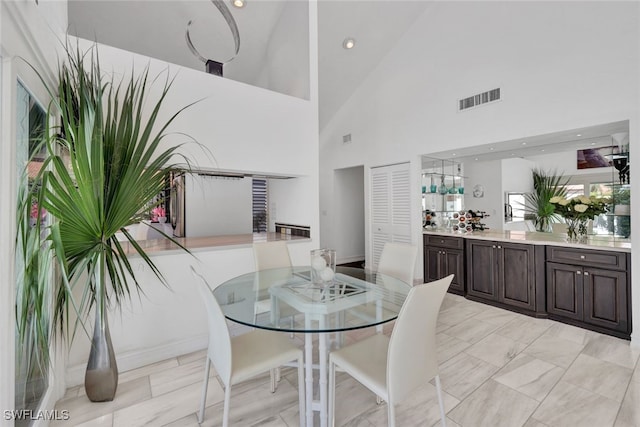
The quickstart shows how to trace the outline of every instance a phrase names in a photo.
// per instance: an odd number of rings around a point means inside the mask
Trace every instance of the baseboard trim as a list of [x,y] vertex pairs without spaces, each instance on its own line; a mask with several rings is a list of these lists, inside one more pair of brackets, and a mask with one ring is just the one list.
[[[154,363],[193,352],[201,350],[206,348],[208,344],[208,334],[203,335],[153,347],[131,351],[120,355],[116,355],[116,360],[119,372],[124,372]],[[67,367],[65,379],[67,387],[72,387],[78,385],[83,384],[86,367],[86,363]]]
[[640,349],[640,336],[636,333],[637,334],[633,334],[632,333],[630,346],[635,349]]

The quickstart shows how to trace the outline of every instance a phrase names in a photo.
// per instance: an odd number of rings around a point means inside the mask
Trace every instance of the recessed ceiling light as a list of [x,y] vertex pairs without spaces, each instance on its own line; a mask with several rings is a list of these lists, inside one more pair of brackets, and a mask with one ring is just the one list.
[[594,142],[592,142],[591,145],[594,146],[597,144]]
[[541,149],[541,152],[544,152],[545,150],[546,149]]
[[494,147],[490,147],[490,150],[493,151],[494,149]]
[[528,144],[525,142],[520,143],[524,146]]
[[452,153],[452,156],[456,156],[456,153]]
[[473,159],[476,161],[479,159],[477,158]]
[[232,0],[232,5],[237,8],[241,8],[245,7],[246,3],[245,0]]
[[581,137],[583,135],[579,133],[575,135],[578,137]]
[[348,38],[345,38],[342,45],[344,49],[352,49],[355,45],[355,39],[351,37],[346,37]]

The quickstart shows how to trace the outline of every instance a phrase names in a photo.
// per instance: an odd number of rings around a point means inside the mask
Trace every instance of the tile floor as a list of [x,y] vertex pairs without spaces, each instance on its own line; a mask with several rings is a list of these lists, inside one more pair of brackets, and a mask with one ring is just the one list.
[[[608,427],[640,427],[640,351],[630,349],[629,342],[544,319],[536,319],[466,300],[461,297],[447,294],[442,307],[438,324],[438,353],[448,426],[479,427],[538,427],[545,426]],[[82,387],[70,388],[56,408],[69,410],[71,420],[57,424],[67,426],[197,426],[196,412],[200,398],[205,352],[201,351],[122,373],[116,398],[110,403],[89,403]],[[274,394],[269,393],[269,377],[265,375],[234,387],[231,400],[231,426],[298,426],[297,377],[294,368],[283,368],[283,378]],[[338,374],[336,425],[359,427],[387,426],[386,405],[376,405],[375,396],[345,374]],[[439,425],[439,415],[434,385],[428,383],[397,408],[397,426]],[[218,382],[213,379],[210,383],[204,426],[219,426],[221,422],[223,392]],[[374,332],[374,330],[351,331],[346,337],[347,343]]]

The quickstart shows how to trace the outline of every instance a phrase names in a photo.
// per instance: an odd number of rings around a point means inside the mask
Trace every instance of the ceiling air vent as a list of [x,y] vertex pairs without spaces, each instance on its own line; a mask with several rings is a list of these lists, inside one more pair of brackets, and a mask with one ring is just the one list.
[[352,141],[350,132],[349,134],[343,135],[343,144],[347,144],[351,142]]
[[501,97],[500,88],[495,89],[491,90],[478,94],[459,100],[459,111],[463,111],[484,104],[500,100]]

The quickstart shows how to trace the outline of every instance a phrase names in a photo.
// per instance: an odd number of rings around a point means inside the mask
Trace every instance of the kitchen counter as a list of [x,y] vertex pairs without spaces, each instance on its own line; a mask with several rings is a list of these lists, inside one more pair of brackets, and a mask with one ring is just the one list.
[[525,243],[535,245],[541,245],[571,247],[587,249],[609,250],[621,252],[631,252],[631,243],[628,239],[620,238],[615,238],[611,236],[588,236],[587,243],[567,243],[565,234],[522,231],[474,231],[470,233],[462,233],[444,230],[428,230],[426,229],[422,231],[424,235],[438,235],[464,238],[469,239],[489,240],[498,241]]
[[[311,238],[284,234],[282,233],[269,232],[267,233],[241,234],[233,235],[174,238],[178,242],[192,252],[196,252],[204,250],[250,247],[255,242],[275,241],[284,240],[294,242],[309,242]],[[144,249],[147,254],[168,254],[184,251],[169,239],[153,239],[139,242],[140,246]],[[136,255],[136,251],[129,242],[122,242],[124,248],[127,254]]]

